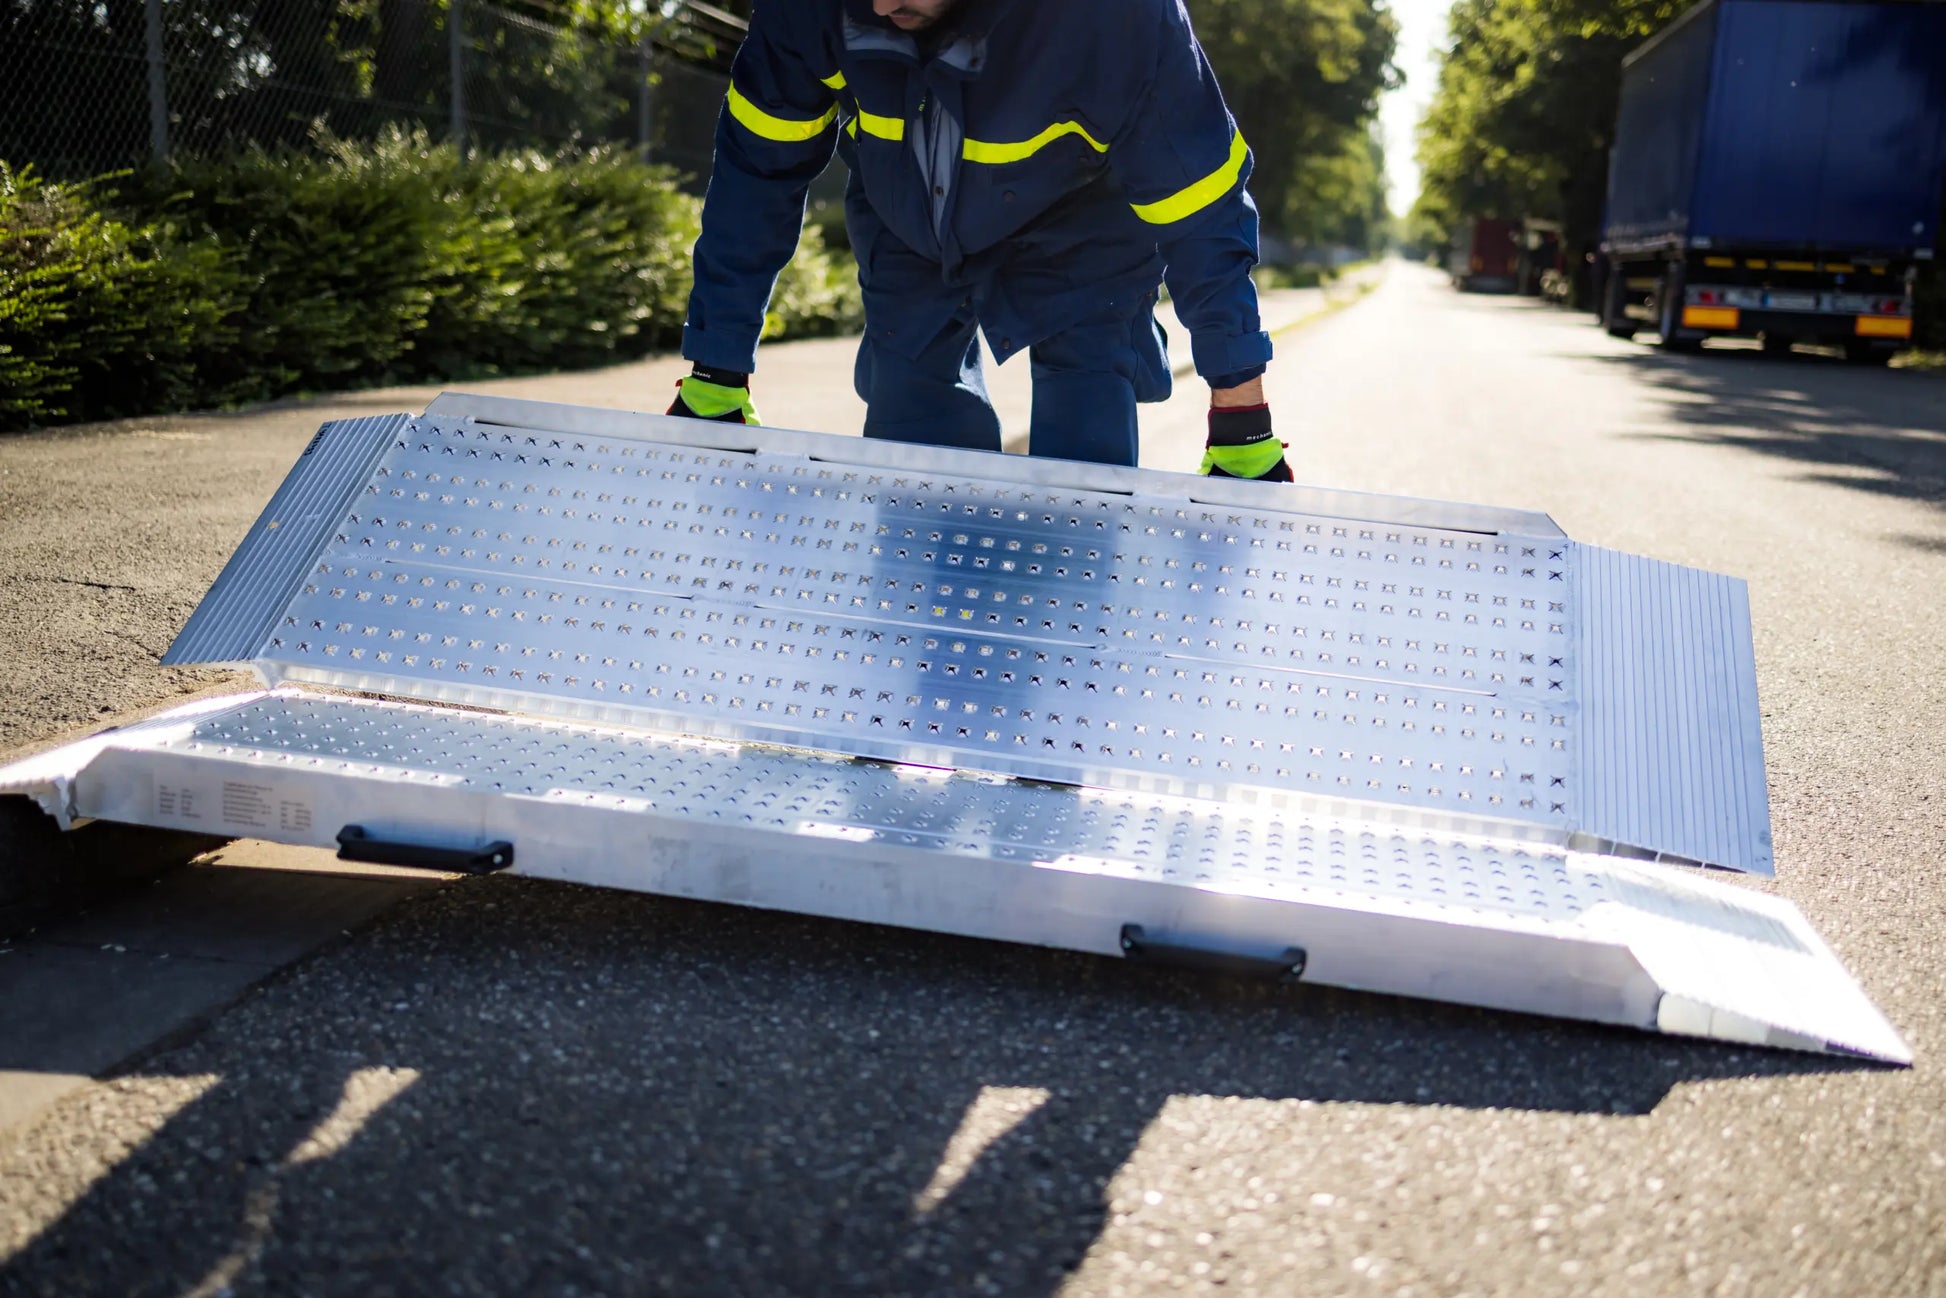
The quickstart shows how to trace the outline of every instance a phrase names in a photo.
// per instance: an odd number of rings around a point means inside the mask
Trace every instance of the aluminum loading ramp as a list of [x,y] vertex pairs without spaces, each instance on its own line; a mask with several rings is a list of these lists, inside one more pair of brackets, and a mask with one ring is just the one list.
[[1771,859],[1746,598],[1740,581],[1574,543],[1539,514],[971,453],[450,394],[426,411],[323,427],[164,661],[249,663],[271,689],[200,703],[0,769],[0,792],[26,793],[63,821],[111,819],[533,875],[1089,951],[1227,965],[1338,985],[1739,1041],[1909,1061],[1905,1046],[1791,904],[1708,878],[1696,863],[1769,874]]

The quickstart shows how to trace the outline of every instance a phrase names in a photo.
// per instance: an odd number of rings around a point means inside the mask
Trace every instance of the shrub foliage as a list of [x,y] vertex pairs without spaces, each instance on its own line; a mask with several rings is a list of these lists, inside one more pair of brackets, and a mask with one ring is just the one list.
[[[677,342],[690,285],[689,253],[698,229],[699,201],[678,191],[672,174],[619,151],[513,152],[469,159],[420,135],[394,134],[375,143],[178,161],[165,171],[107,177],[84,184],[53,184],[0,163],[0,430],[262,400],[299,392],[589,366],[634,358]],[[766,337],[835,332],[856,327],[862,314],[854,275],[809,229],[771,301]]]

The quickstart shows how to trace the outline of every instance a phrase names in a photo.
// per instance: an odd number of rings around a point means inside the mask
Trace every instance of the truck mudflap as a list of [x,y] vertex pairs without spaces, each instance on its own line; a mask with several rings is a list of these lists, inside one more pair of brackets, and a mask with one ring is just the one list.
[[907,446],[450,394],[425,413],[330,423],[313,441],[165,659],[250,663],[270,689],[196,704],[0,768],[0,792],[30,795],[64,822],[97,818],[408,857],[433,868],[492,870],[1243,972],[1745,1042],[1909,1061],[1899,1038],[1790,903],[1708,877],[1695,864],[1769,874],[1771,859],[1746,595],[1736,580],[1573,543],[1541,514]]

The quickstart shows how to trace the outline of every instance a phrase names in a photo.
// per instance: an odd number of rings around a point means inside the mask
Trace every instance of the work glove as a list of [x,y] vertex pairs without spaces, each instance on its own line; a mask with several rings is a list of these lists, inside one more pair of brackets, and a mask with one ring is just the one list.
[[718,370],[697,364],[691,374],[678,381],[678,394],[667,413],[672,416],[694,418],[718,422],[761,424],[749,390],[749,375],[741,372]]
[[1285,445],[1273,434],[1268,404],[1254,406],[1212,408],[1209,412],[1209,428],[1206,449],[1199,471],[1208,476],[1254,479],[1277,482],[1294,482],[1294,475],[1283,455]]

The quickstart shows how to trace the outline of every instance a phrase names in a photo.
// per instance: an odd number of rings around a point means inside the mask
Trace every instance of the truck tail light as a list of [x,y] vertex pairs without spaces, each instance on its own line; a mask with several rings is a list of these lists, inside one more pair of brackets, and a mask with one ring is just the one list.
[[1734,330],[1740,326],[1740,313],[1737,308],[1690,305],[1683,308],[1680,324],[1686,328]]
[[1877,314],[1892,315],[1901,313],[1905,308],[1904,300],[1897,298],[1887,298],[1879,300],[1873,309]]
[[1854,327],[1856,336],[1874,338],[1911,339],[1914,321],[1908,316],[1898,315],[1862,315],[1856,318]]
[[1717,290],[1711,289],[1703,289],[1695,291],[1694,298],[1696,304],[1708,306],[1720,305],[1724,300],[1723,294]]

